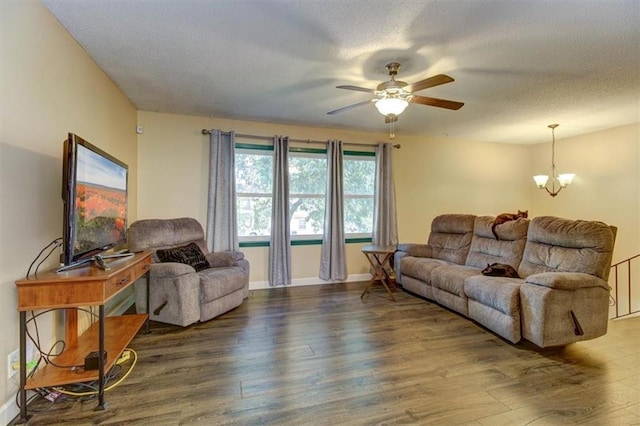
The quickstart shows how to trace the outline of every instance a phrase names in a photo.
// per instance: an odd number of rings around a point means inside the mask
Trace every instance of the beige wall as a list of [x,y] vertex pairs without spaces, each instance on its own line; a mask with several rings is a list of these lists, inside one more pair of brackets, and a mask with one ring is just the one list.
[[[7,355],[19,346],[17,299],[14,281],[24,276],[30,263],[43,247],[62,234],[62,216],[63,204],[61,199],[62,143],[68,132],[76,133],[128,164],[130,175],[130,218],[134,219],[137,211],[137,157],[135,129],[137,111],[40,2],[4,2],[0,4],[1,28],[1,111],[0,250],[0,361],[0,424],[6,424],[16,412],[14,397],[18,387],[18,376],[7,380]],[[44,350],[48,350],[57,332],[57,320],[49,315],[38,320]],[[53,266],[59,254],[57,250],[43,267]]]
[[530,175],[526,166],[529,148],[525,146],[457,140],[446,138],[404,138],[398,138],[402,143],[402,149],[397,152],[395,158],[395,178],[400,242],[425,242],[428,236],[432,219],[437,215],[445,213],[467,213],[481,215],[496,215],[503,212],[531,209],[528,190]]
[[[560,173],[576,173],[575,181],[555,197],[550,197],[546,192],[531,186],[531,197],[534,215],[552,215],[574,219],[599,220],[618,227],[614,256],[614,261],[622,260],[640,252],[640,124],[633,124],[571,138],[562,138],[562,125],[556,129],[556,164]],[[548,174],[551,160],[551,143],[532,145],[530,158],[532,174]]]
[[[401,149],[394,151],[394,161],[400,241],[426,241],[430,222],[433,217],[444,212],[466,212],[480,214],[491,214],[529,208],[530,173],[527,166],[529,148],[525,146],[483,143],[442,138],[397,137],[396,143],[403,145]],[[162,218],[193,216],[205,223],[207,202],[208,136],[200,134],[202,129],[220,128],[246,134],[263,135],[283,134],[298,139],[326,140],[332,138],[352,143],[374,144],[389,139],[385,129],[378,134],[329,129],[156,113],[139,111],[137,124],[144,128],[144,134],[138,136],[139,182],[139,218]],[[294,246],[292,250],[292,276],[295,284],[318,283],[320,246]],[[264,286],[268,278],[268,252],[266,248],[252,248],[243,250],[251,263],[251,275],[252,289]],[[360,252],[361,244],[347,244],[347,260],[350,279],[367,279],[368,263]]]
[[[138,136],[139,194],[138,218],[166,218],[186,216],[196,217],[205,227],[206,221],[208,173],[208,145],[209,137],[201,133],[202,129],[220,128],[226,130],[234,130],[238,133],[269,136],[277,134],[287,135],[292,138],[322,140],[337,138],[353,143],[373,144],[386,139],[386,133],[373,134],[267,123],[164,114],[138,111],[138,125],[144,127],[144,134]],[[300,285],[318,283],[320,246],[297,246],[292,248],[292,275],[295,283]],[[251,288],[265,287],[268,279],[268,252],[266,248],[243,249],[251,264]],[[351,280],[367,278],[368,263],[360,252],[361,244],[349,244],[347,248],[347,262]]]
[[[635,124],[569,139],[561,138],[561,126],[557,132],[556,160],[561,171],[571,171],[577,174],[574,183],[555,198],[536,188],[532,179],[533,174],[546,173],[550,164],[550,144],[546,132],[541,132],[541,144],[528,146],[457,140],[444,137],[411,137],[399,135],[395,141],[403,147],[393,152],[400,242],[423,242],[427,238],[431,221],[436,215],[447,212],[460,212],[492,215],[519,210],[528,210],[531,216],[552,215],[574,219],[602,220],[619,228],[614,260],[620,260],[640,252],[639,229],[640,224],[639,125]],[[329,129],[255,122],[143,112],[138,112],[138,122],[146,131],[138,137],[139,179],[140,194],[138,214],[139,218],[193,216],[204,223],[206,214],[208,137],[201,134],[203,128],[218,128],[256,135],[284,134],[295,138],[320,140],[335,138],[350,142],[370,144],[387,140],[386,132],[375,134]],[[317,278],[320,249],[317,245],[292,248],[294,285],[319,282]],[[266,285],[268,273],[268,253],[266,248],[243,249],[252,264],[251,280],[253,289]],[[361,279],[367,276],[368,265],[360,252],[361,244],[350,244],[347,248],[348,271],[351,279]]]
[[[295,126],[138,112],[40,3],[26,2],[0,2],[1,36],[1,79],[0,282],[0,403],[0,422],[8,422],[15,413],[14,396],[17,389],[17,379],[6,380],[6,356],[18,346],[18,320],[14,280],[21,278],[39,250],[61,234],[62,202],[60,197],[62,139],[74,131],[130,165],[130,219],[156,217],[194,216],[204,222],[206,204],[207,137],[200,134],[201,128],[216,128],[260,135],[285,134],[294,138],[337,139],[355,143],[373,143],[387,140],[386,129],[377,134]],[[530,175],[548,168],[549,144],[526,146],[482,143],[444,138],[397,137],[403,148],[394,153],[400,241],[425,241],[431,219],[442,212],[466,212],[486,215],[527,208],[532,215],[551,214],[572,218],[597,219],[619,226],[615,260],[640,252],[639,128],[638,124],[564,140],[559,127],[558,162],[560,169],[577,173],[576,182],[555,199],[534,188]],[[315,282],[318,268],[319,246],[294,247],[294,279],[303,284]],[[267,250],[262,248],[245,249],[252,264],[252,283],[265,283],[267,274]],[[366,276],[368,267],[359,251],[361,245],[353,244],[347,248],[349,274]],[[56,320],[45,316],[39,325],[45,347],[57,336]],[[145,133],[135,138],[135,123],[145,127]]]
[[[551,215],[575,219],[598,220],[614,225],[618,228],[614,251],[613,262],[616,263],[640,253],[640,124],[637,123],[571,138],[562,138],[562,125],[556,131],[556,163],[560,173],[577,173],[574,182],[554,198],[532,186],[531,197],[535,215]],[[619,293],[612,292],[617,305],[611,307],[610,312],[613,317],[617,308],[619,314],[625,314],[631,311],[640,310],[640,259],[636,259],[631,265],[631,271],[624,265],[618,268],[619,284]],[[531,146],[531,170],[537,174],[548,174],[551,152],[551,143],[545,143]],[[628,272],[632,274],[635,291],[629,301],[628,282]],[[614,287],[614,274],[612,273],[609,280],[610,286]]]

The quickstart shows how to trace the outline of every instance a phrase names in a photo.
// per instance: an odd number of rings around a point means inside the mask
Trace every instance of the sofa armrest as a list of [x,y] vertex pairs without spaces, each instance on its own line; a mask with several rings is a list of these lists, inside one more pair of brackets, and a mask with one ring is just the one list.
[[250,266],[249,261],[245,259],[243,259],[236,261],[233,266],[237,266],[243,269],[243,271],[247,274],[247,278],[250,274]]
[[188,274],[195,273],[195,269],[191,266],[186,264],[175,262],[167,262],[163,263],[155,263],[151,265],[150,274],[151,278],[171,278]]
[[589,274],[577,272],[545,272],[531,275],[525,278],[525,282],[527,283],[559,290],[576,290],[586,288],[600,287],[608,291],[609,289],[608,283],[598,277]]
[[432,251],[431,247],[426,244],[407,243],[403,244],[399,244],[396,250],[404,252],[409,256],[420,257],[425,257],[429,258],[432,257]]
[[238,262],[244,259],[244,253],[237,251],[225,251],[223,252],[214,252],[206,254],[205,256],[209,264],[214,267],[237,266]]

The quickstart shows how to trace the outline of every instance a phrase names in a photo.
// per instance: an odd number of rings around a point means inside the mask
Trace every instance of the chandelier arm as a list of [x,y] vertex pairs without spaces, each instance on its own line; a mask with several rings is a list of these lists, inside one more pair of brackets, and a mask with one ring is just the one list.
[[553,190],[548,190],[550,189],[546,186],[543,188],[548,192],[550,196],[554,197],[558,195],[558,194],[562,189],[562,187],[560,187],[556,192],[554,186]]

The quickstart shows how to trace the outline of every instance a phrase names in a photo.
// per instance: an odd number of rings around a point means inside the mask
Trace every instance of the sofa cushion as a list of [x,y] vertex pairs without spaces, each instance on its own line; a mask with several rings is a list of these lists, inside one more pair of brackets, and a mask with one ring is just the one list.
[[530,224],[525,248],[522,261],[518,270],[520,276],[524,278],[532,274],[546,272],[581,272],[593,275],[606,280],[608,276],[614,244],[614,235],[611,228],[602,222],[594,221],[571,220],[547,216],[533,218]]
[[470,248],[475,218],[475,215],[452,214],[439,215],[432,221],[431,230],[428,240],[428,244],[431,248],[433,258],[444,260],[453,263],[463,265],[465,261]]
[[481,275],[481,269],[458,265],[446,265],[437,268],[431,273],[432,286],[460,297],[466,298],[464,291],[464,280],[468,277],[476,275]]
[[423,281],[412,277],[404,276],[402,282],[402,288],[407,291],[415,294],[430,300],[434,300],[433,289],[431,285],[426,283]]
[[193,242],[184,246],[167,249],[157,250],[156,253],[160,262],[175,262],[189,265],[193,267],[197,272],[210,267],[208,262],[198,245]]
[[200,277],[201,295],[201,302],[206,303],[220,298],[241,289],[247,285],[248,278],[242,268],[236,266],[232,267],[209,268],[198,273]]
[[423,281],[429,285],[431,282],[431,272],[437,267],[448,264],[448,262],[438,259],[406,256],[401,259],[401,266],[402,274]]
[[464,281],[466,277],[481,274],[481,269],[458,265],[447,265],[436,268],[432,273],[432,289],[434,298],[438,303],[466,316],[468,315],[468,310],[467,297],[464,291]]
[[480,268],[485,268],[488,264],[497,263],[508,264],[517,270],[522,258],[527,238],[527,234],[529,223],[528,219],[520,218],[514,221],[509,221],[495,228],[500,238],[497,241],[491,230],[491,226],[495,218],[492,216],[482,216],[476,218],[474,225],[474,231],[469,253],[464,265]]
[[525,280],[520,279],[501,277],[491,277],[480,275],[466,278],[464,284],[464,291],[468,298],[475,300],[484,305],[488,306],[505,314],[513,316],[520,316],[520,302],[519,289]]

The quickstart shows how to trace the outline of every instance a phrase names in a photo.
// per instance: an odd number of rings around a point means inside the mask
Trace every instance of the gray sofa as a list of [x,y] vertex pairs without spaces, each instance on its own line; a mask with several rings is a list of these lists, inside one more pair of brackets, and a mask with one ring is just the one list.
[[[249,263],[241,252],[234,251],[209,253],[204,238],[203,228],[197,220],[190,218],[152,219],[136,221],[130,225],[128,236],[130,250],[136,252],[152,249],[154,262],[151,266],[149,288],[149,316],[151,320],[182,326],[186,326],[199,321],[207,321],[240,305],[248,295],[249,279]],[[183,247],[194,242],[204,255],[207,264],[205,268],[199,271],[189,264],[173,262],[160,262],[158,251]],[[146,291],[141,291],[144,286],[136,285],[136,305],[138,313],[146,312]]]
[[[494,217],[454,214],[437,216],[433,221],[427,244],[400,244],[394,258],[396,280],[406,290],[436,302],[477,322],[513,343],[525,339],[541,347],[557,346],[594,338],[605,334],[607,330],[609,306],[609,287],[607,283],[612,257],[616,228],[597,221],[570,220],[547,216],[510,221],[496,227],[499,239],[490,231]],[[509,264],[517,270],[520,278],[486,276],[480,271],[491,263]]]

